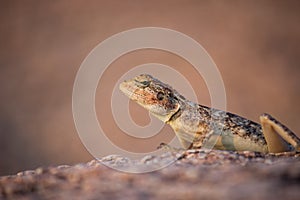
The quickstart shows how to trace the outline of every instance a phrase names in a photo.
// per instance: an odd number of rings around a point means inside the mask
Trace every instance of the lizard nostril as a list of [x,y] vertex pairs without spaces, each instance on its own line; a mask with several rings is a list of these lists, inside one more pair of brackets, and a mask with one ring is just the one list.
[[150,81],[142,81],[141,83],[146,87],[148,87],[150,85]]

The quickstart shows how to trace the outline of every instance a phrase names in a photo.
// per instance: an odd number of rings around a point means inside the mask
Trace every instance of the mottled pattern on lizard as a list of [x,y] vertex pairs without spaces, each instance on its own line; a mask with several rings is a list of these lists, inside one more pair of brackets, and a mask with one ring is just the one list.
[[300,139],[291,131],[268,114],[264,114],[260,118],[261,125],[257,123],[237,115],[227,112],[205,106],[189,101],[170,86],[154,78],[150,75],[142,74],[130,80],[125,81],[119,85],[122,92],[142,106],[159,119],[168,124],[172,127],[181,143],[183,148],[187,149],[204,147],[224,150],[249,151],[254,151],[266,153],[273,153],[293,151],[300,151]]

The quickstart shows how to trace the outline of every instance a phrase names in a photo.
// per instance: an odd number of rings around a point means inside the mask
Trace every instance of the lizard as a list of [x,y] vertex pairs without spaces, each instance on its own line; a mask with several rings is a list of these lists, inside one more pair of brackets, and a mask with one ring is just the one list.
[[265,153],[300,152],[300,138],[284,125],[268,114],[263,114],[259,117],[260,124],[235,114],[195,103],[187,99],[169,85],[159,80],[148,74],[141,74],[129,80],[125,80],[119,85],[119,89],[132,100],[136,102],[143,107],[160,120],[171,126],[180,142],[181,146],[185,149],[211,148],[220,150],[237,151],[251,151]]

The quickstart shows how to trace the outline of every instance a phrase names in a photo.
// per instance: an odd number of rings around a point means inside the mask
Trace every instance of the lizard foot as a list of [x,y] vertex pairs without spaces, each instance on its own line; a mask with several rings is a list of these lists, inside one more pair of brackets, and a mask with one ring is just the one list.
[[175,152],[179,151],[182,151],[184,149],[180,148],[177,148],[173,147],[168,144],[164,143],[160,143],[160,145],[156,148],[159,149],[170,151],[177,151]]

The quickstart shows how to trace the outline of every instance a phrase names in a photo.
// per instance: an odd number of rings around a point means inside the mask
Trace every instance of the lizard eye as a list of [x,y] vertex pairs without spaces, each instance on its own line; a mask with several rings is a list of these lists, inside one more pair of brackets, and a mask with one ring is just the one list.
[[162,92],[158,92],[157,97],[158,100],[163,100],[164,98],[164,93]]

